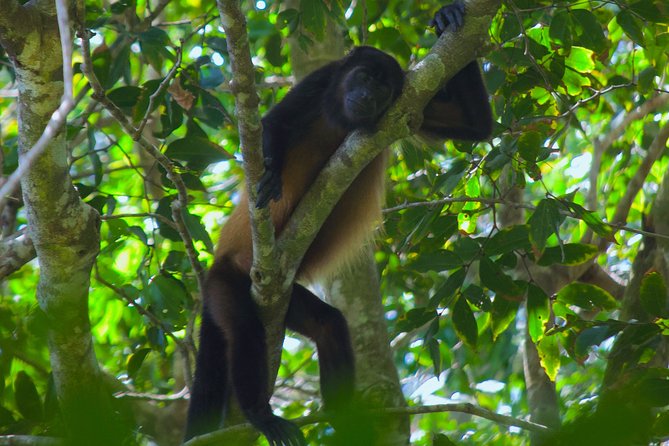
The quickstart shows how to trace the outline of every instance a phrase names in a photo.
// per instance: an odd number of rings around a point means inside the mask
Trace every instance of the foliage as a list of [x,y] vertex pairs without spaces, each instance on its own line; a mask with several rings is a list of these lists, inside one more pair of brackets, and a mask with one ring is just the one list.
[[[668,328],[666,275],[647,270],[637,295],[649,318],[632,322],[622,319],[619,288],[571,278],[552,290],[545,277],[593,263],[619,283],[628,284],[641,248],[641,230],[654,230],[645,223],[668,163],[665,149],[659,153],[619,222],[619,209],[661,129],[669,124],[667,104],[626,123],[625,116],[668,89],[669,8],[660,0],[568,1],[505,1],[491,28],[491,45],[484,50],[483,67],[497,122],[491,143],[449,142],[443,145],[410,139],[395,144],[390,167],[386,219],[376,252],[396,366],[411,404],[465,401],[523,419],[529,411],[519,350],[526,329],[537,348],[545,371],[556,382],[563,422],[579,419],[602,397],[604,378],[615,338],[626,352],[621,363],[648,413],[645,442],[668,435],[669,376],[653,362]],[[67,126],[72,177],[82,198],[102,214],[102,242],[91,290],[90,309],[98,358],[105,370],[133,391],[159,395],[178,392],[184,385],[181,353],[189,349],[197,306],[197,282],[172,218],[173,184],[107,113],[84,94]],[[241,170],[227,49],[214,3],[173,0],[152,27],[142,27],[136,18],[149,14],[151,5],[143,1],[87,4],[87,23],[94,32],[94,68],[109,97],[136,126],[151,112],[147,130],[179,168],[191,200],[183,215],[203,265],[212,263],[217,227],[238,200]],[[290,34],[308,51],[310,42],[321,37],[324,20],[332,17],[347,28],[349,45],[366,43],[393,53],[404,66],[424,55],[436,38],[424,26],[438,6],[435,2],[328,2],[301,0],[298,10],[260,1],[246,11],[262,109],[267,110],[285,94],[291,69],[283,40]],[[33,261],[0,284],[0,433],[59,433],[43,319],[34,299],[38,265]],[[418,445],[433,444],[528,444],[527,433],[478,418],[448,412],[414,418],[412,441]],[[300,416],[317,406],[317,369],[310,349],[300,340],[289,338],[281,367],[278,405],[287,417]],[[17,168],[17,118],[12,98],[0,97],[0,117],[4,175]],[[170,87],[151,103],[150,97],[173,64],[181,41],[182,65]],[[14,75],[0,52],[0,79],[10,89]],[[8,234],[24,226],[27,218],[19,209],[15,227],[3,228]],[[521,220],[507,221],[504,213],[524,208]],[[79,71],[74,84],[83,92],[87,83]],[[311,428],[311,438],[324,434],[321,428]]]

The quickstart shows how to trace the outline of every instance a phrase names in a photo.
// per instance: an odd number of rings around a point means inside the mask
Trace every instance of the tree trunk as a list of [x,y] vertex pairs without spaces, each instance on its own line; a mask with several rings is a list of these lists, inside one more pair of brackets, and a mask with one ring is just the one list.
[[[329,301],[343,312],[349,324],[356,362],[356,385],[365,405],[381,408],[400,407],[406,406],[389,343],[383,304],[379,289],[379,280],[372,247],[368,245],[361,256],[343,273],[329,283],[325,292]],[[377,437],[376,444],[386,446],[405,445],[409,443],[410,429],[408,414],[380,416],[375,426]]]
[[[28,222],[28,230],[38,256],[40,272],[37,299],[48,323],[48,340],[53,377],[62,415],[67,427],[70,445],[120,445],[124,434],[113,415],[111,395],[102,384],[102,377],[94,352],[87,306],[91,270],[99,248],[99,214],[81,201],[71,182],[65,133],[63,128],[52,140],[21,181]],[[40,137],[55,110],[59,107],[64,90],[62,56],[55,6],[50,2],[31,2],[21,6],[13,2],[5,1],[0,4],[5,19],[0,19],[0,40],[10,56],[15,69],[19,92],[18,104],[19,140],[20,155],[25,155]]]

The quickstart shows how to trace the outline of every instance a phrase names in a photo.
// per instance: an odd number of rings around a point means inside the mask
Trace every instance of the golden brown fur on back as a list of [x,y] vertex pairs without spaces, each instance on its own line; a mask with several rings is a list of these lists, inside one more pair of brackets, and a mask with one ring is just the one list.
[[[384,176],[387,155],[385,151],[365,168],[344,194],[331,213],[308,250],[298,271],[298,279],[311,281],[335,272],[350,260],[370,238],[376,225],[380,221],[384,187]],[[282,171],[283,185],[282,196],[279,201],[270,203],[270,212],[276,233],[280,234],[295,208],[318,174],[346,136],[342,131],[337,131],[321,118],[304,142],[289,152]],[[216,257],[229,256],[239,269],[246,272],[250,271],[252,260],[251,228],[247,203],[247,192],[243,191],[238,204],[221,231]]]

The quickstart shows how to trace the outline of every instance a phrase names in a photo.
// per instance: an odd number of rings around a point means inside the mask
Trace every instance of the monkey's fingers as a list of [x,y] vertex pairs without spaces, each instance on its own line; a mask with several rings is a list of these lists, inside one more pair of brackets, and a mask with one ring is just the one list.
[[273,417],[261,430],[271,446],[307,446],[306,440],[301,430],[293,423],[279,417]]
[[267,206],[271,200],[277,200],[281,197],[282,187],[282,182],[280,174],[275,174],[272,170],[266,169],[257,186],[256,208],[263,208]]
[[464,24],[465,6],[463,1],[457,1],[452,4],[442,7],[435,15],[429,25],[436,27],[436,33],[439,35],[448,30],[452,30],[454,31],[460,28]]

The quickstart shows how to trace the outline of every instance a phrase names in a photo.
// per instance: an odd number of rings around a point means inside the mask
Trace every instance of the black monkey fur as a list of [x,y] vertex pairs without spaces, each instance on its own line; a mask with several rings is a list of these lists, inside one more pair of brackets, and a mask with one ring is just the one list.
[[[257,207],[268,206],[278,235],[301,198],[325,164],[350,132],[357,130],[372,132],[379,120],[403,90],[404,74],[395,59],[383,52],[370,47],[357,47],[346,56],[315,71],[294,87],[263,119],[263,149],[266,170],[258,186]],[[222,229],[215,260],[206,282],[199,349],[185,440],[220,428],[229,396],[234,395],[248,420],[265,435],[271,446],[304,446],[306,442],[300,429],[290,422],[273,414],[269,403],[268,376],[265,331],[250,293],[252,253],[249,217],[246,206],[238,206]],[[380,221],[386,156],[382,153],[364,169],[337,204],[307,252],[298,271],[297,281],[308,282],[335,273],[370,236],[376,223]],[[322,395],[326,410],[342,413],[349,411],[354,391],[354,360],[346,321],[339,311],[322,301],[303,286],[295,282],[286,319],[286,326],[314,341],[318,350]],[[449,81],[426,106],[420,133],[442,139],[486,140],[491,135],[492,121],[490,106],[477,62],[472,61]],[[464,3],[457,2],[439,9],[432,22],[438,34],[463,25]]]

